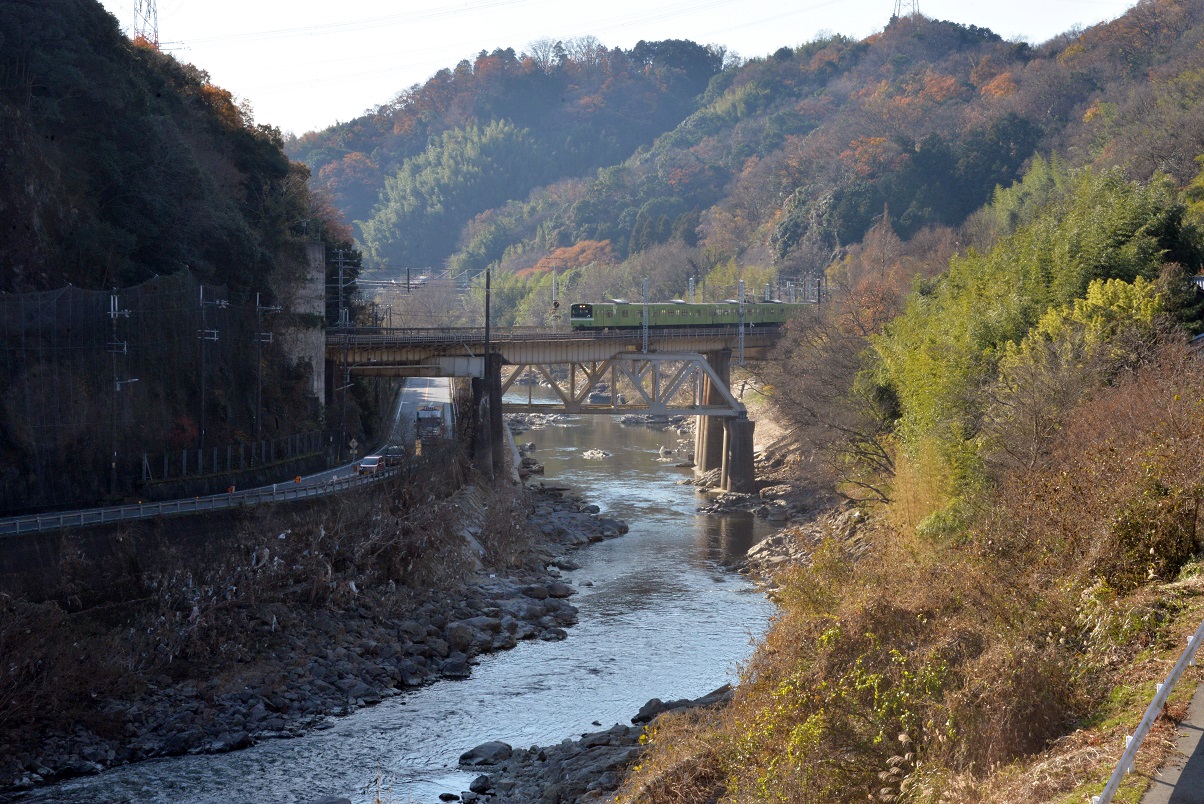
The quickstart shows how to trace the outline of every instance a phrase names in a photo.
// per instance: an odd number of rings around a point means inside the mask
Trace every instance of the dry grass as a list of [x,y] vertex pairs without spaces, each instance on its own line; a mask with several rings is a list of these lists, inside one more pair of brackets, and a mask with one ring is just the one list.
[[[322,609],[396,610],[407,605],[411,595],[452,584],[479,566],[467,554],[455,492],[469,478],[463,462],[451,455],[448,460],[376,486],[371,492],[345,493],[301,509],[261,509],[247,515],[236,534],[213,542],[207,551],[173,549],[130,563],[138,572],[128,580],[136,593],[125,601],[69,613],[79,595],[72,579],[86,576],[90,566],[69,543],[65,545],[60,600],[34,604],[0,595],[0,743],[36,742],[42,728],[76,722],[103,732],[123,724],[97,722],[96,700],[130,696],[147,678],[208,678],[250,667],[261,655],[278,625]],[[524,540],[518,498],[487,500],[486,528],[498,555],[519,550]],[[255,673],[273,672],[255,664]]]
[[[893,526],[893,530],[902,533],[914,533],[924,519],[948,505],[950,481],[943,474],[943,464],[930,455],[931,447],[921,446],[920,454],[914,457],[908,455],[900,448],[893,446],[891,451],[895,469],[895,475],[891,490],[891,504],[882,511]],[[942,467],[942,472],[933,472],[936,467]]]
[[630,783],[617,795],[618,804],[641,804],[645,802],[658,802],[662,804],[708,804],[717,800],[724,790],[724,771],[719,752],[720,743],[714,731],[722,726],[722,718],[711,709],[665,713],[647,729],[643,739],[665,746],[658,754],[656,764],[648,766],[638,765],[632,770]]
[[[644,804],[711,799],[716,778],[723,780],[722,802],[986,802],[1083,801],[1098,794],[1152,695],[1204,614],[1204,581],[1191,557],[1199,551],[1204,469],[1204,368],[1197,359],[1170,352],[1155,369],[1109,388],[1080,406],[1044,466],[1003,478],[997,489],[931,528],[929,514],[946,504],[944,479],[927,474],[925,456],[899,461],[891,509],[874,511],[871,552],[855,561],[837,538],[820,545],[809,565],[779,576],[779,613],[744,673],[734,701],[717,722],[682,723],[656,730],[651,751],[624,791]],[[1148,777],[1172,751],[1173,727],[1165,718],[1152,733],[1118,799],[1136,802]],[[1193,686],[1190,679],[1172,701],[1171,714],[1181,713]]]

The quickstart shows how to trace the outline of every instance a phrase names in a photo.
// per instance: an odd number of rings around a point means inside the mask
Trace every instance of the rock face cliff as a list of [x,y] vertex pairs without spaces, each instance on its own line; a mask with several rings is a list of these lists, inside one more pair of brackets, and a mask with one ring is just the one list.
[[306,270],[300,275],[277,284],[277,297],[282,307],[291,313],[280,333],[280,346],[290,363],[309,367],[309,395],[320,403],[324,399],[325,377],[325,334],[320,323],[325,314],[326,303],[325,286],[325,244],[311,241],[306,248]]

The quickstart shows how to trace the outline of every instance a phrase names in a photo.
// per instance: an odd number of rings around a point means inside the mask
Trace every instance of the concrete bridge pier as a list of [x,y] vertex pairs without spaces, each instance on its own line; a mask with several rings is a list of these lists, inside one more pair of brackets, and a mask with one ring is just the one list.
[[492,418],[488,384],[485,378],[472,377],[471,382],[472,398],[474,415],[472,420],[471,455],[474,466],[486,477],[493,478],[493,455]]
[[756,492],[754,465],[754,436],[755,422],[743,416],[723,419],[723,443],[720,487],[726,491],[752,494]]
[[508,455],[506,447],[503,411],[501,368],[504,360],[500,354],[486,355],[485,366],[489,405],[489,429],[491,468],[493,477],[507,477],[507,468],[506,464]]
[[[695,455],[695,474],[700,475],[712,470],[721,468],[724,454],[724,417],[698,416],[696,420]],[[726,386],[730,386],[731,349],[706,353],[707,362]],[[726,404],[723,396],[714,386],[709,378],[704,378],[703,404],[720,406]]]
[[502,360],[499,355],[489,355],[485,361],[485,377],[471,379],[475,419],[473,423],[472,458],[479,471],[489,478],[500,476],[506,472],[505,462],[506,458],[504,423],[502,411],[501,376],[500,372]]

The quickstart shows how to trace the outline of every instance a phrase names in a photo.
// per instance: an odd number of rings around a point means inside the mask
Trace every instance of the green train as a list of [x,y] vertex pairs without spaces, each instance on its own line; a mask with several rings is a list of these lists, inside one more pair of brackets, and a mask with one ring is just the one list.
[[[693,303],[676,301],[665,303],[648,303],[648,327],[733,326],[740,324],[740,304],[735,301],[704,303]],[[643,323],[643,303],[617,300],[604,303],[579,303],[570,305],[570,325],[575,329],[640,328]],[[810,304],[772,301],[768,302],[745,302],[743,323],[747,326],[778,325],[795,316]]]

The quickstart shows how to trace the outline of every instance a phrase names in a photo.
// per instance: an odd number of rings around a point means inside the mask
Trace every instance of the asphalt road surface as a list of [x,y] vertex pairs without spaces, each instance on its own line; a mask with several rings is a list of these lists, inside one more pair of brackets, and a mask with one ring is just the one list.
[[[364,449],[362,445],[357,445],[356,454],[360,457],[378,452],[386,446],[401,445],[405,447],[408,454],[412,454],[414,449],[417,408],[424,404],[440,404],[444,406],[444,420],[450,424],[451,380],[447,378],[420,378],[406,378],[394,405],[386,439],[381,444],[373,445],[371,449]],[[319,485],[354,473],[358,459],[333,468],[301,478],[300,485]]]
[[1178,729],[1177,756],[1171,759],[1153,778],[1140,804],[1204,804],[1204,742],[1200,739],[1204,731],[1204,685],[1200,685],[1194,694],[1185,720],[1180,723]]

